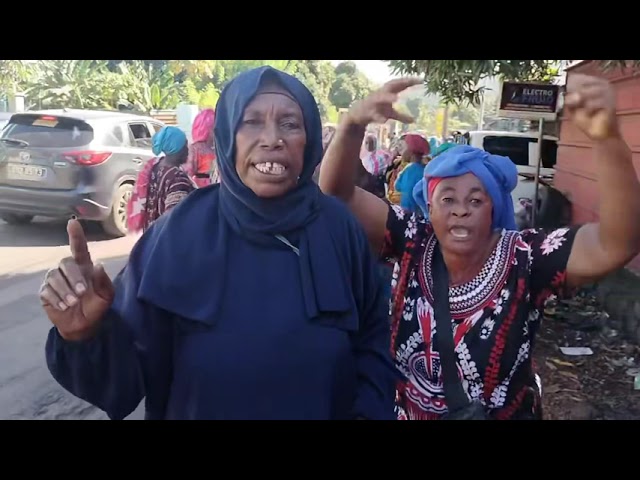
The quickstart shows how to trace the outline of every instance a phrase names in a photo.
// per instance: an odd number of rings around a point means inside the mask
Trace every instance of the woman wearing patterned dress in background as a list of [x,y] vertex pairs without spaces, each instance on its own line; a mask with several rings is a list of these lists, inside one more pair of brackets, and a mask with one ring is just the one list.
[[189,156],[186,164],[185,169],[198,187],[201,188],[220,181],[216,160],[216,156],[214,148],[213,131],[215,120],[215,112],[211,109],[205,109],[198,114],[194,120],[192,128],[192,143],[189,149]]
[[482,412],[483,419],[541,419],[541,399],[531,353],[547,299],[569,295],[576,287],[594,282],[628,263],[640,251],[640,187],[628,147],[622,138],[615,111],[615,96],[608,82],[600,79],[575,75],[566,90],[565,109],[571,119],[592,141],[600,195],[599,222],[551,231],[534,230],[516,231],[510,192],[517,183],[517,170],[510,160],[467,146],[456,146],[436,157],[426,166],[424,177],[413,192],[426,217],[422,219],[396,205],[391,206],[354,186],[357,153],[367,124],[391,118],[408,123],[413,119],[395,111],[392,105],[399,93],[420,80],[396,79],[351,108],[343,120],[322,164],[320,183],[322,190],[345,201],[364,226],[371,244],[381,258],[392,258],[399,262],[393,280],[391,349],[397,367],[404,376],[397,389],[397,417],[422,420],[447,418],[448,411],[442,379],[441,356],[435,340],[436,323],[434,315],[434,252],[440,252],[449,275],[449,300],[457,371],[463,395]]
[[128,210],[127,228],[129,233],[144,232],[161,216],[173,208],[197,187],[182,168],[188,157],[188,142],[185,134],[179,128],[170,126],[164,128],[155,134],[152,139],[152,149],[156,157],[148,161],[138,175],[133,194],[127,206]]

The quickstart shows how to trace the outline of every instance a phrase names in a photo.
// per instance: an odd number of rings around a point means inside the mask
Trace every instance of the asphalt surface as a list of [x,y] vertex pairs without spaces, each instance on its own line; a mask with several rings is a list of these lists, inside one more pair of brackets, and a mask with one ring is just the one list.
[[[51,325],[40,306],[37,293],[45,272],[69,254],[68,240],[64,221],[45,221],[37,219],[34,223],[26,226],[12,226],[0,221],[0,419],[108,419],[103,412],[67,392],[52,378],[45,363],[44,350],[47,335]],[[131,238],[107,239],[96,226],[89,226],[87,233],[90,250],[95,261],[102,261],[108,273],[113,276],[123,267],[135,240]],[[144,414],[142,403],[128,419],[142,419]]]

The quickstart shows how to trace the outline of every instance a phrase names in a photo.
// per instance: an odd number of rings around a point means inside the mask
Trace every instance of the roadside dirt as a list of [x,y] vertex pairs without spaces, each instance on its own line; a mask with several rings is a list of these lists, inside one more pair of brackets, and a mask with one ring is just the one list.
[[[538,373],[542,379],[544,420],[619,420],[640,419],[640,347],[623,340],[621,333],[610,328],[607,314],[603,312],[594,297],[587,291],[574,298],[547,306],[544,320],[538,335],[534,355]],[[594,352],[590,355],[572,356],[562,352],[560,347],[588,347]]]

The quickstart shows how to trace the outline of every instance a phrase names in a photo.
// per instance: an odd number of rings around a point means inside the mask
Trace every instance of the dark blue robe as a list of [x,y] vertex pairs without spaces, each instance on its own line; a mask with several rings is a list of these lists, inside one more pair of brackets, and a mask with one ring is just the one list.
[[[105,411],[113,419],[124,419],[145,399],[147,419],[394,419],[395,381],[398,377],[389,354],[390,335],[387,308],[367,239],[361,227],[341,203],[328,196],[321,197],[318,219],[340,239],[339,261],[354,307],[350,312],[322,312],[318,318],[308,318],[303,298],[298,257],[289,246],[259,245],[229,231],[234,248],[229,250],[225,278],[219,279],[208,261],[221,220],[217,213],[219,189],[216,185],[196,191],[146,232],[133,249],[128,264],[114,281],[117,296],[96,337],[80,344],[64,341],[52,327],[46,345],[46,360],[53,377],[68,391]],[[216,311],[201,307],[208,288],[219,288],[215,285],[225,285],[221,305]]]

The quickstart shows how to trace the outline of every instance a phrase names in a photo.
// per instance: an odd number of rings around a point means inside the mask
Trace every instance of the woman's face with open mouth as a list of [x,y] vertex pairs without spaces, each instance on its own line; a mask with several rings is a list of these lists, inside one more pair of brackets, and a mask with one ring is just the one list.
[[241,180],[248,187],[259,197],[272,198],[281,196],[295,188],[304,165],[304,152],[306,144],[306,134],[302,109],[287,90],[277,84],[269,83],[262,86],[256,96],[246,107],[236,137],[236,169]]

